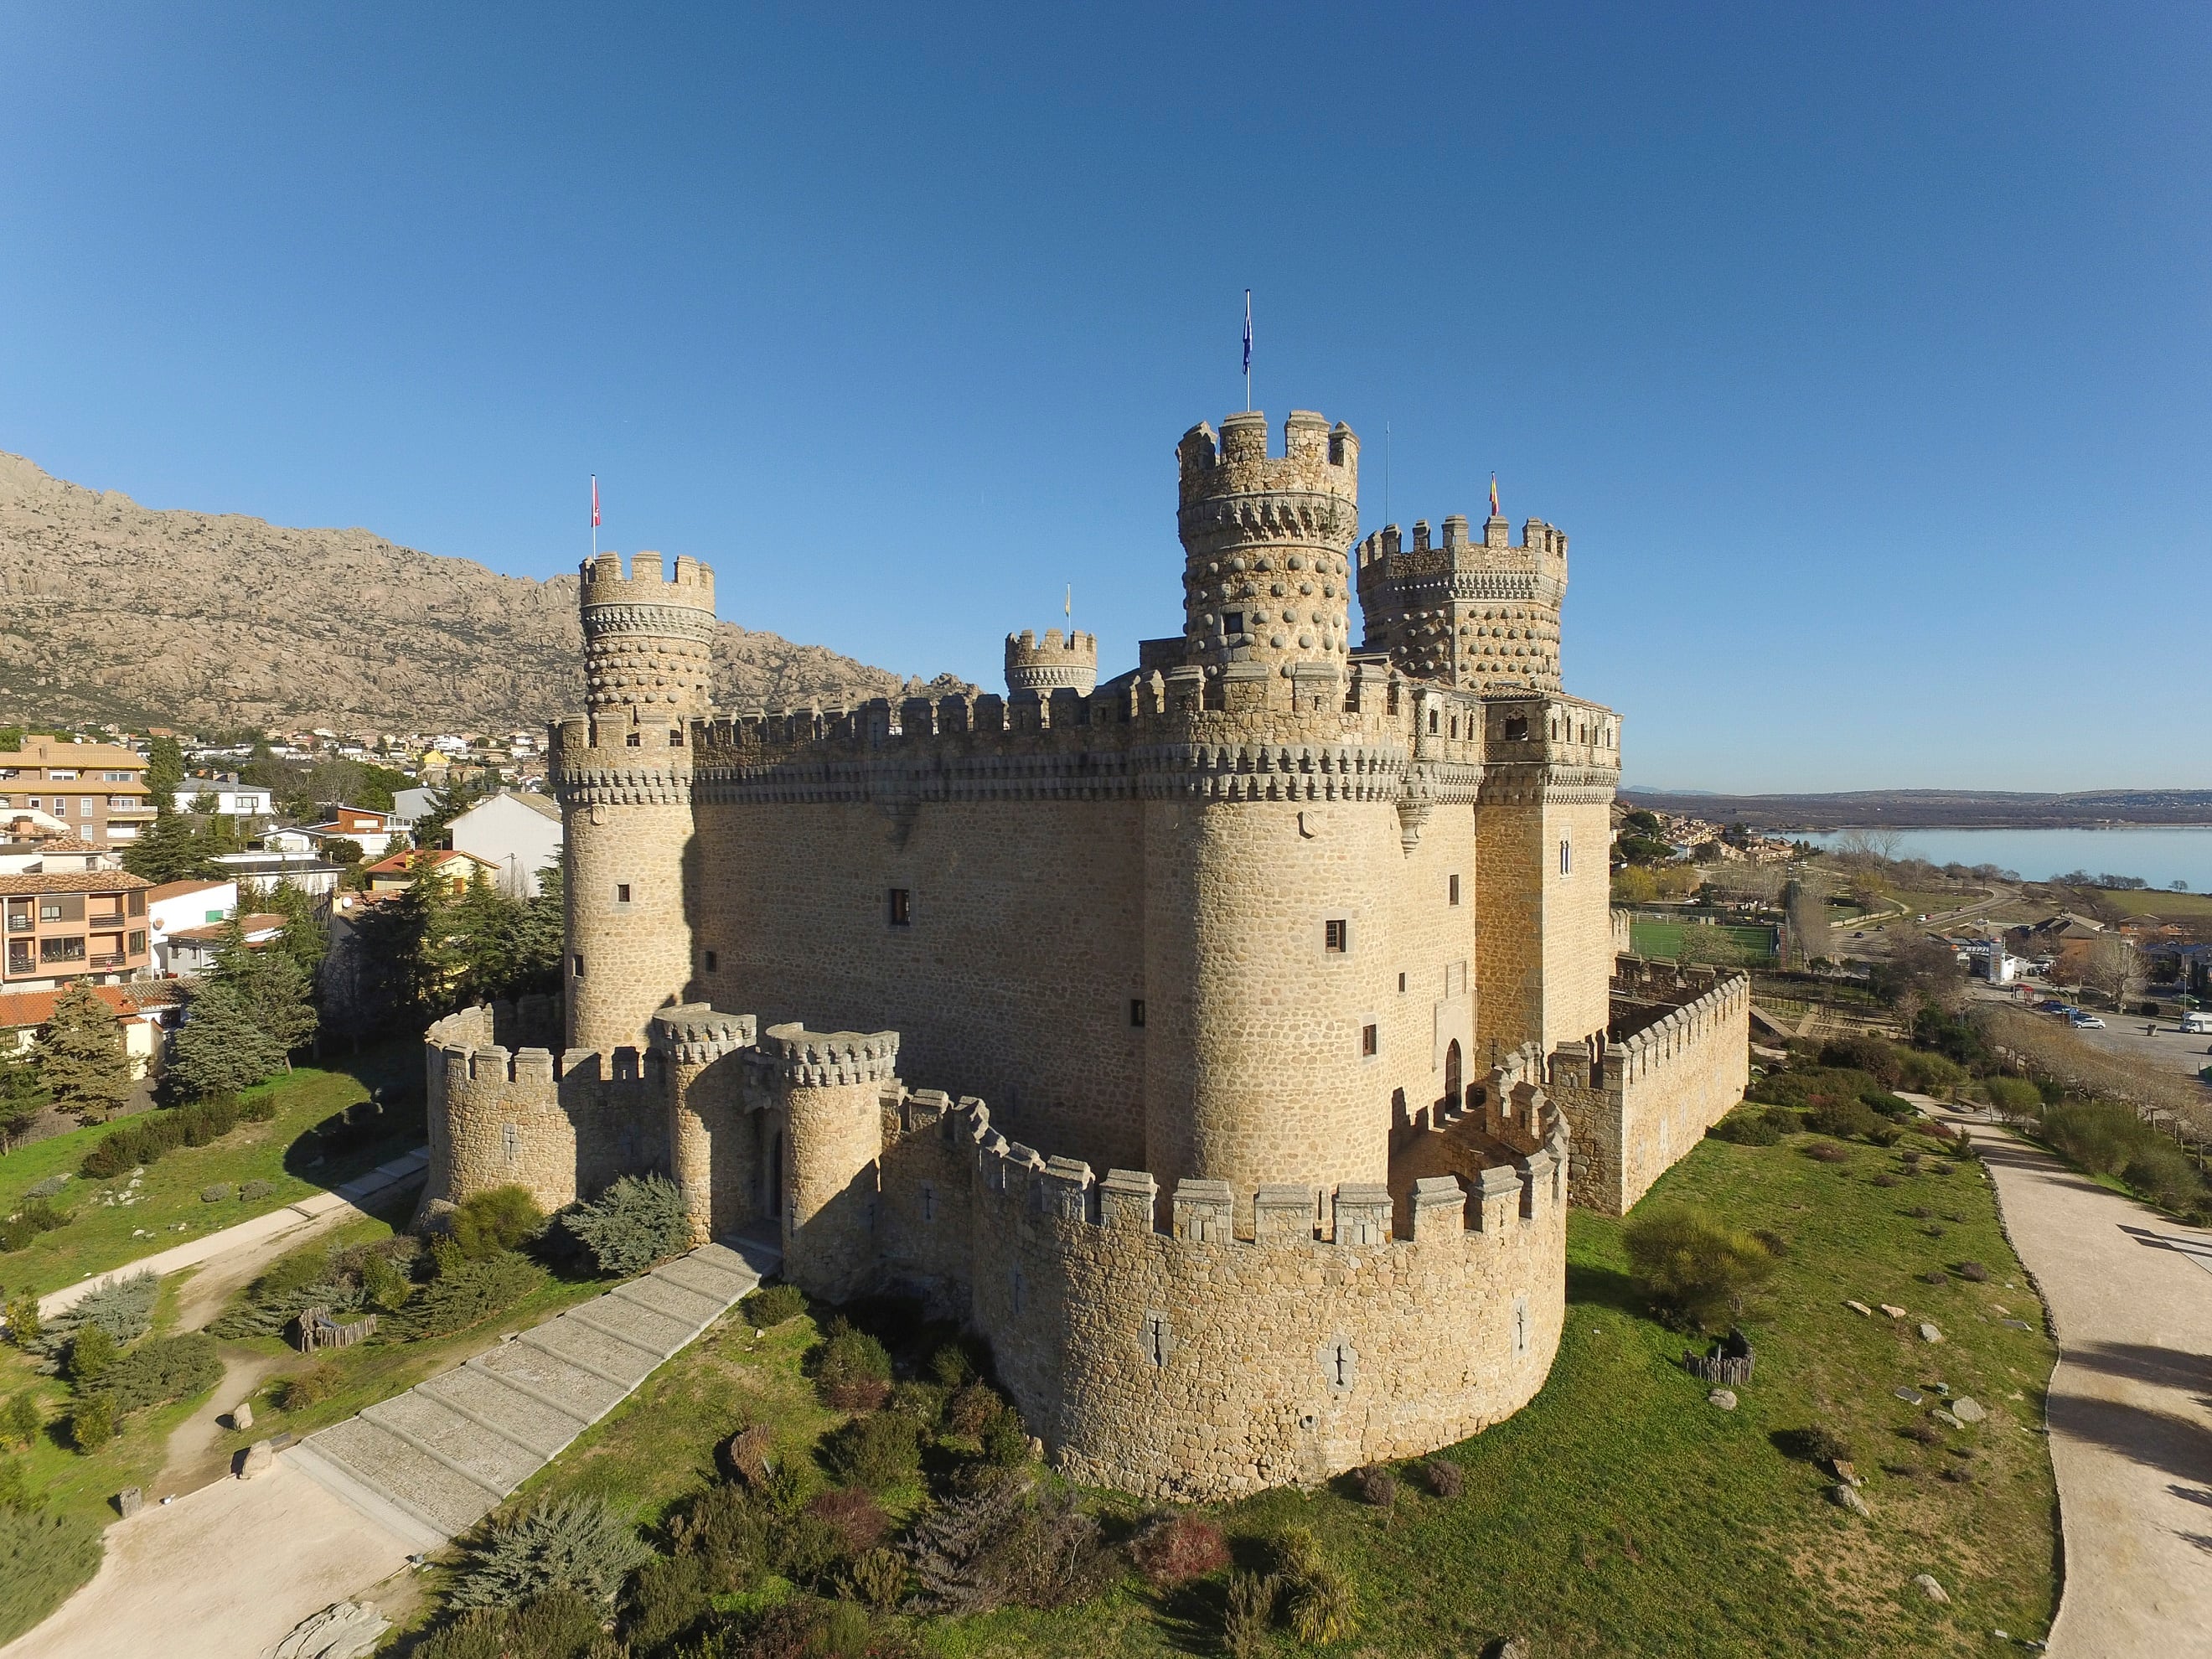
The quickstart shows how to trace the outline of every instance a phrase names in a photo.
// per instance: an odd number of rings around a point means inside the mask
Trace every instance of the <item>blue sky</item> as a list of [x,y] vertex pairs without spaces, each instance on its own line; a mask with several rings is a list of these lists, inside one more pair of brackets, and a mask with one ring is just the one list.
[[2196,5],[1063,8],[58,7],[9,2],[0,118],[0,447],[143,502],[351,526],[525,575],[566,569],[586,550],[586,474],[601,476],[607,546],[695,553],[717,566],[723,616],[903,671],[996,680],[1004,632],[1057,621],[1065,583],[1111,669],[1179,621],[1172,445],[1187,425],[1237,408],[1242,291],[1256,290],[1256,402],[1349,421],[1364,441],[1364,521],[1395,520],[1476,514],[1494,468],[1509,518],[1545,517],[1572,538],[1565,660],[1570,689],[1623,709],[1632,782],[1720,788],[2212,785],[2201,708],[2209,618],[2212,9]]

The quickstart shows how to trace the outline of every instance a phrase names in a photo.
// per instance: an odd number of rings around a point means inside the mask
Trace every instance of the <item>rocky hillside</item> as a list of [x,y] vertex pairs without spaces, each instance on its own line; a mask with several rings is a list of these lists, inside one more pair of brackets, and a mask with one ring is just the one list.
[[[364,530],[288,529],[243,516],[143,509],[122,494],[96,492],[50,477],[28,459],[0,453],[0,721],[161,723],[191,729],[326,727],[338,731],[501,730],[532,725],[581,704],[580,640],[574,576],[541,583],[396,545]],[[790,699],[903,696],[909,682],[830,651],[723,622],[716,642],[716,702],[729,708]],[[942,676],[932,691],[963,689],[964,682]]]

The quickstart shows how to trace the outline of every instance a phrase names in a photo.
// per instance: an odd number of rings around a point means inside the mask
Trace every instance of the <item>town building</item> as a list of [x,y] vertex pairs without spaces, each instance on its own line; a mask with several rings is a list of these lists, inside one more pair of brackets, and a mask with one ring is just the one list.
[[447,837],[452,848],[483,860],[496,870],[495,883],[512,897],[536,896],[544,871],[559,866],[562,838],[561,811],[556,802],[543,795],[524,791],[507,790],[483,798],[451,821]]
[[159,974],[173,975],[182,972],[173,959],[169,941],[173,934],[223,923],[237,913],[239,892],[237,881],[179,880],[159,884],[148,890],[146,909],[154,969]]
[[53,822],[20,815],[0,825],[0,874],[22,874],[119,867],[119,856],[112,850],[84,841]]
[[1176,447],[1182,623],[1103,679],[1090,635],[1009,635],[1006,693],[727,711],[710,709],[713,572],[689,557],[599,556],[581,568],[586,708],[550,728],[551,774],[562,815],[567,951],[562,996],[464,1011],[430,1030],[428,1212],[509,1182],[556,1208],[633,1171],[671,1174],[703,1237],[772,1228],[791,1279],[825,1298],[898,1291],[931,1303],[989,1342],[999,1376],[1069,1478],[1164,1498],[1214,1498],[1434,1449],[1510,1416],[1541,1387],[1562,1330],[1568,1202],[1621,1213],[1740,1097],[1747,1075],[1747,981],[1616,957],[1607,878],[1620,717],[1562,690],[1559,623],[1567,538],[1533,519],[1516,543],[1503,518],[1358,538],[1358,438],[1299,410],[1274,453],[1261,414],[1192,428]]
[[234,923],[228,919],[176,929],[168,933],[165,941],[167,971],[180,978],[196,978],[207,973],[229,940],[234,924],[240,931],[242,943],[248,948],[258,948],[283,935],[288,918],[278,913],[257,913],[237,917]]
[[[133,1080],[143,1080],[157,1073],[166,1050],[167,1037],[179,1022],[182,1001],[177,986],[158,981],[138,981],[125,985],[94,985],[93,991],[118,1015]],[[16,991],[11,988],[0,991],[0,1052],[27,1053],[51,1019],[61,990]]]
[[173,805],[176,811],[248,818],[270,817],[274,811],[272,792],[264,787],[244,784],[235,774],[187,777],[173,793]]
[[114,984],[146,975],[151,967],[145,912],[148,882],[125,871],[103,869],[0,875],[0,915],[4,915],[5,963],[0,963],[0,991],[42,992],[82,979],[98,984]]
[[266,848],[215,855],[208,861],[221,871],[223,878],[236,882],[242,896],[265,896],[281,884],[289,884],[319,899],[327,899],[334,893],[344,872],[341,867],[325,861],[319,852],[278,850]]
[[148,760],[130,747],[28,736],[16,752],[0,752],[0,820],[17,808],[44,814],[86,842],[102,847],[126,845],[153,821],[155,811],[144,780]]
[[374,902],[404,893],[424,869],[432,870],[448,896],[459,896],[480,876],[495,882],[499,871],[489,860],[468,853],[446,848],[403,850],[362,868],[366,897]]

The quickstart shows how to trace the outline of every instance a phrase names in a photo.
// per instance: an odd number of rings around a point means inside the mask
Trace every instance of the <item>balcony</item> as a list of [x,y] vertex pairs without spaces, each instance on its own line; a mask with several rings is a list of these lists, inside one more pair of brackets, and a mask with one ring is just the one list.
[[126,958],[122,952],[92,955],[88,959],[88,966],[94,969],[117,969],[125,966]]
[[121,928],[125,919],[121,911],[108,914],[90,915],[87,919],[87,926],[93,927]]
[[33,962],[28,952],[10,950],[7,960],[7,972],[11,975],[28,975],[33,972]]
[[6,930],[10,933],[28,933],[33,928],[33,918],[27,913],[10,914],[6,920]]

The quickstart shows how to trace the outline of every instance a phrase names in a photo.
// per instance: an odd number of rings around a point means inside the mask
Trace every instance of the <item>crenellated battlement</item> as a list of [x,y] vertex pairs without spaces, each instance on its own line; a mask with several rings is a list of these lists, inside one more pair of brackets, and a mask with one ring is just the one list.
[[1066,635],[1053,627],[1039,640],[1033,629],[1007,635],[1005,647],[1005,672],[1010,695],[1029,692],[1048,696],[1059,689],[1070,688],[1087,697],[1097,685],[1097,647],[1095,635],[1077,630]]
[[879,1084],[894,1077],[900,1036],[895,1030],[863,1034],[851,1031],[814,1032],[796,1023],[770,1026],[762,1036],[759,1048],[763,1058],[788,1087],[820,1088]]
[[1647,1080],[1688,1052],[1747,1024],[1751,979],[1741,971],[1674,967],[1632,956],[1619,958],[1613,984],[1615,1015],[1605,1050],[1603,1071],[1607,1086],[1622,1086]]
[[711,619],[715,606],[713,568],[688,556],[678,556],[665,570],[663,556],[656,551],[639,551],[633,556],[627,574],[620,554],[610,550],[584,560],[580,567],[580,605],[586,614],[611,606],[641,605],[705,611]]
[[1437,538],[1425,520],[1412,526],[1410,545],[1398,525],[1387,526],[1361,540],[1352,552],[1367,631],[1366,649],[1384,651],[1409,674],[1488,688],[1517,684],[1542,691],[1559,687],[1560,609],[1566,584],[1566,537],[1540,520],[1527,520],[1520,544],[1508,544],[1506,521],[1493,516],[1474,539],[1467,517],[1455,514],[1443,519]]

